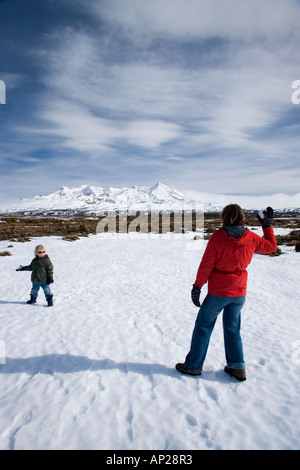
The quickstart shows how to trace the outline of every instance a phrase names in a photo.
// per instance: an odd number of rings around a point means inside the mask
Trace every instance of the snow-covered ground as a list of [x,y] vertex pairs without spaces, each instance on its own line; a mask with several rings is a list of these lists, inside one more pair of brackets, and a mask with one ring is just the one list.
[[[0,449],[113,449],[117,450],[268,449],[298,449],[300,441],[300,408],[299,401],[300,379],[300,335],[299,290],[300,255],[291,247],[282,247],[283,254],[278,257],[255,255],[249,268],[248,297],[243,312],[242,332],[247,370],[247,382],[240,383],[223,372],[224,358],[221,317],[217,322],[211,341],[203,373],[200,377],[183,376],[174,369],[175,363],[183,360],[188,351],[197,310],[190,300],[190,292],[205,245],[194,241],[141,238],[119,240],[110,235],[93,235],[71,243],[52,236],[34,240],[29,243],[13,243],[12,256],[0,258],[1,274],[0,301],[0,403]],[[55,268],[54,307],[48,309],[41,291],[37,305],[31,306],[24,303],[29,297],[31,273],[14,271],[21,264],[30,264],[35,244],[44,243]],[[9,242],[1,241],[0,251],[7,250]]]

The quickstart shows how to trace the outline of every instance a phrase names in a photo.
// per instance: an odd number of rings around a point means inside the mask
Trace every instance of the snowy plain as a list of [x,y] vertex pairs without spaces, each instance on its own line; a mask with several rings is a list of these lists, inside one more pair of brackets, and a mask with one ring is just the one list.
[[[13,242],[12,256],[0,258],[1,274],[0,299],[0,449],[16,449],[191,450],[300,449],[300,408],[299,401],[300,379],[300,335],[299,290],[300,255],[292,247],[282,246],[282,256],[274,257],[255,255],[248,269],[249,275],[247,299],[242,316],[242,332],[248,381],[240,383],[223,372],[225,364],[221,318],[219,318],[212,336],[203,372],[200,377],[183,376],[175,370],[175,363],[183,361],[188,351],[197,310],[190,300],[190,292],[206,243],[192,240],[138,236],[123,240],[112,234],[101,234],[69,242],[53,236],[36,239],[26,243]],[[14,271],[21,264],[30,264],[37,243],[44,244],[54,265],[54,308],[47,307],[41,291],[36,306],[26,305],[31,285],[30,273]],[[8,250],[9,241],[0,241],[0,251]],[[202,300],[206,292],[205,286],[201,295]]]

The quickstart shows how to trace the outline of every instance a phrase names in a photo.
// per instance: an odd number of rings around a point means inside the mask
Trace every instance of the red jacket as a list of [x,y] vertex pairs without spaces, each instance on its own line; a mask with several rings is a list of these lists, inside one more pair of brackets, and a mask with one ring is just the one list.
[[264,239],[247,229],[241,238],[237,239],[228,235],[226,231],[222,228],[213,233],[209,240],[198,270],[195,285],[202,287],[208,280],[208,293],[216,296],[233,297],[246,295],[247,281],[248,274],[246,268],[252,259],[254,253],[268,254],[276,251],[277,245],[272,226],[264,229]]

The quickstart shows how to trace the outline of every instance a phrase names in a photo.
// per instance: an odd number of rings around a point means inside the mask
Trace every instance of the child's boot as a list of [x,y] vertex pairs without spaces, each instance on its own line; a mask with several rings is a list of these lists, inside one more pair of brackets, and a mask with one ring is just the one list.
[[27,304],[32,304],[36,303],[36,297],[31,294],[30,296],[30,300],[27,301]]
[[53,295],[48,295],[46,299],[47,299],[48,305],[49,306],[53,306]]

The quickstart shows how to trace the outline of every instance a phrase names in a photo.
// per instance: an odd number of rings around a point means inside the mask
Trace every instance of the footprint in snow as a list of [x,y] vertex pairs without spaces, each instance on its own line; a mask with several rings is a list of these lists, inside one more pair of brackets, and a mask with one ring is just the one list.
[[187,414],[186,417],[186,419],[189,425],[193,426],[197,426],[198,423],[197,422],[196,418],[193,416],[189,414]]
[[14,450],[16,436],[20,429],[22,429],[25,425],[29,424],[32,418],[32,410],[28,409],[23,412],[18,413],[14,419],[12,424],[0,435],[0,450]]

